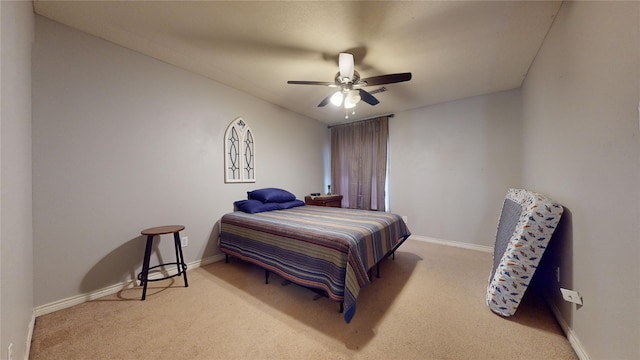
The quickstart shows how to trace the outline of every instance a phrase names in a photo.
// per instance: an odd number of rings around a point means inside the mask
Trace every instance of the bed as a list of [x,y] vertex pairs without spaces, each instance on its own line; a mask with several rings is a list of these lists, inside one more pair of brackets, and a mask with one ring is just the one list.
[[494,249],[493,265],[488,284],[486,296],[487,304],[492,311],[504,317],[512,316],[516,312],[523,297],[563,213],[564,208],[558,203],[541,194],[523,189],[509,189],[505,197],[499,221]]
[[268,281],[268,271],[273,272],[294,283],[324,292],[331,299],[340,303],[345,322],[349,323],[355,314],[357,297],[361,289],[369,283],[371,270],[379,261],[393,253],[410,235],[409,229],[400,216],[392,213],[306,205],[302,203],[282,209],[270,202],[262,202],[272,209],[256,212],[235,211],[224,215],[221,219],[219,245],[223,253],[255,264],[265,269]]

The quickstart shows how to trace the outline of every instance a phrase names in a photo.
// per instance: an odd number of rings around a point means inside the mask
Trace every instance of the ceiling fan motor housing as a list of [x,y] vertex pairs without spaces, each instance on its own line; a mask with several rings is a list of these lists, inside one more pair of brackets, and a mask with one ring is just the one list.
[[356,71],[354,69],[352,78],[344,77],[342,77],[340,72],[336,73],[335,78],[334,80],[337,86],[343,87],[348,86],[352,88],[352,86],[357,84],[360,79],[360,74]]

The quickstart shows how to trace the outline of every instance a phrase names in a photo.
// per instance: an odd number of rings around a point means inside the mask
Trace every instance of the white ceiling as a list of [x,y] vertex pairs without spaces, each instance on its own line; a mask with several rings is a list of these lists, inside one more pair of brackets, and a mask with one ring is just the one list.
[[[34,0],[35,13],[225,84],[290,110],[330,124],[345,122],[344,111],[331,105],[319,108],[317,104],[334,90],[330,87],[287,84],[287,80],[333,81],[337,69],[338,52],[348,51],[354,54],[356,67],[362,78],[391,73],[412,72],[413,78],[408,82],[386,85],[388,91],[375,94],[381,103],[373,107],[361,101],[350,121],[520,87],[561,5],[561,1],[297,1],[70,1]],[[366,87],[367,92],[380,87]]]

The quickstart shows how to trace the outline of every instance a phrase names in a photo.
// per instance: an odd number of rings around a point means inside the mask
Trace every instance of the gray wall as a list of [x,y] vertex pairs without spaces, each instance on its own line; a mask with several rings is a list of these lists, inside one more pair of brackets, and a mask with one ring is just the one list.
[[519,89],[471,98],[399,113],[390,122],[389,194],[391,211],[407,216],[410,229],[414,235],[487,247],[493,246],[497,222],[500,212],[503,198],[509,187],[517,187],[521,182],[520,171],[521,149],[521,107]]
[[[144,241],[139,232],[146,227],[178,223],[187,227],[180,235],[189,237],[189,246],[184,249],[187,263],[217,254],[217,221],[225,213],[233,210],[233,201],[246,198],[246,192],[254,188],[275,186],[290,190],[300,198],[324,187],[324,160],[328,139],[327,125],[287,111],[220,84],[41,17],[36,15],[36,39],[33,57],[33,123],[35,304],[38,306],[97,290],[132,279],[141,267]],[[253,184],[224,184],[223,137],[227,126],[239,115],[248,123],[255,135],[257,183]],[[172,255],[171,241],[161,241],[160,254]]]
[[33,303],[33,256],[32,214],[31,127],[31,44],[33,37],[33,16],[31,3],[0,1],[0,52],[1,56],[0,91],[0,219],[0,357],[4,359],[7,355],[8,344],[13,344],[14,359],[23,358],[26,350],[28,329],[32,325]]
[[563,302],[555,291],[555,302],[591,359],[640,359],[640,261],[640,235],[638,223],[640,216],[639,108],[640,92],[640,2],[565,2],[526,79],[523,89],[524,138],[523,183],[561,202],[569,211],[557,262],[561,269],[561,285],[579,290],[584,299],[584,306],[578,309]]

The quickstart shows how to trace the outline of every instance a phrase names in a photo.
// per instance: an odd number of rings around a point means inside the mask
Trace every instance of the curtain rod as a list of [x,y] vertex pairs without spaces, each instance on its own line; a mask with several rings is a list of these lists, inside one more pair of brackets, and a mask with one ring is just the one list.
[[329,129],[333,127],[349,124],[365,121],[381,117],[385,117],[391,118],[395,117],[395,114],[391,113],[392,114],[374,116],[372,117],[354,121],[350,122],[333,125],[329,125],[328,127]]

